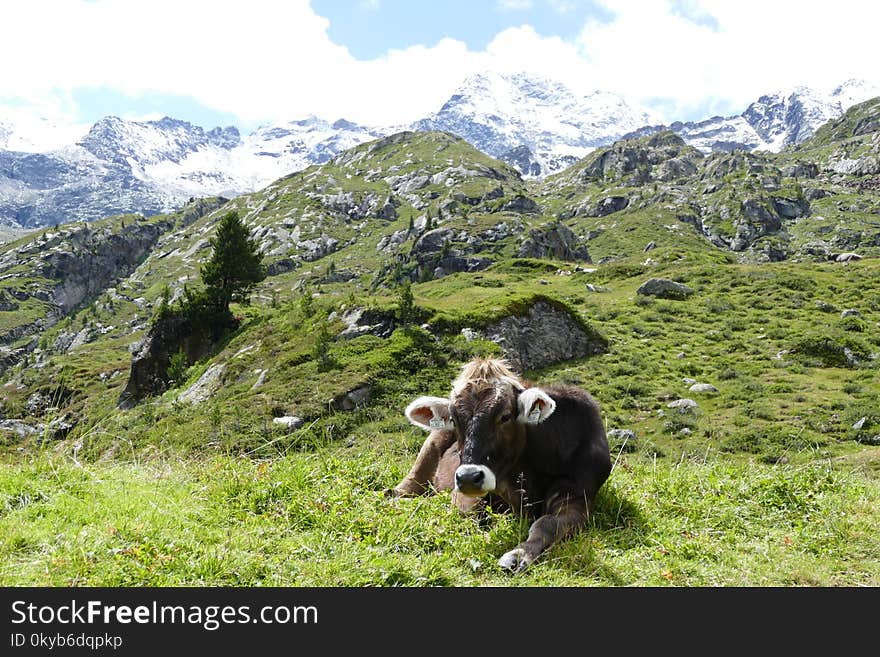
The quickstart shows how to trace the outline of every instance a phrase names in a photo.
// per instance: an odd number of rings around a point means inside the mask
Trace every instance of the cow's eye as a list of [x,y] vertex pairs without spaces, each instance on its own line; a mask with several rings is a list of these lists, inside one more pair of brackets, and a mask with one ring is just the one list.
[[500,424],[501,423],[505,423],[510,421],[513,415],[509,413],[505,413],[507,414],[503,414],[499,419]]

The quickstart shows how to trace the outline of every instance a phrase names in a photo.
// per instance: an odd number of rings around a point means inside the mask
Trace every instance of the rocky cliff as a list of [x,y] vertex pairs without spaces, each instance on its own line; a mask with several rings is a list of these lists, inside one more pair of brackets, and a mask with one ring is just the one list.
[[[218,206],[224,199],[196,201],[176,215],[154,217],[150,219],[137,215],[124,215],[93,223],[79,222],[41,231],[9,245],[0,255],[0,345],[0,368],[7,369],[36,347],[38,335],[109,292],[107,303],[112,305],[115,299],[132,299],[113,287],[128,277],[153,251],[162,235],[178,224],[184,225]],[[92,327],[91,332],[84,327],[82,331],[68,331],[59,337],[59,344],[66,349],[76,343],[93,337],[106,327]]]

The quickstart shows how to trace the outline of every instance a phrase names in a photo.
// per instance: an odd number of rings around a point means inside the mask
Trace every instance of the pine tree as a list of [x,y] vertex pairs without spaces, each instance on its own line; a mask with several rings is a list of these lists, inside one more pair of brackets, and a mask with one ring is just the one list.
[[326,321],[321,323],[317,333],[313,350],[313,356],[317,363],[319,371],[324,372],[333,368],[336,364],[334,359],[330,354],[330,347],[332,342],[332,338],[328,329]]
[[416,307],[410,281],[406,279],[399,289],[398,306],[398,319],[405,327],[415,323],[418,317],[418,311]]
[[257,244],[235,211],[231,211],[222,217],[215,236],[209,240],[214,252],[209,261],[203,265],[200,271],[210,303],[218,310],[229,314],[229,305],[234,300],[246,302],[250,292],[255,285],[265,279],[266,273]]

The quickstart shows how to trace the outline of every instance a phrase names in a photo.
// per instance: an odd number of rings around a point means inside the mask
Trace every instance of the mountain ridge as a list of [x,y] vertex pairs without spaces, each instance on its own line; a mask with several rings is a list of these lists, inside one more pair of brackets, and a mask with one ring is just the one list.
[[643,127],[627,134],[623,138],[643,136],[669,129],[678,134],[688,143],[707,153],[714,151],[749,150],[764,150],[775,152],[808,138],[821,125],[841,115],[851,106],[880,95],[880,86],[871,85],[861,80],[849,79],[826,94],[804,86],[798,86],[788,90],[763,95],[749,105],[741,114],[727,117],[715,116],[700,121],[676,122]]
[[[38,227],[75,219],[92,220],[117,213],[134,212],[150,215],[174,210],[193,197],[220,195],[230,197],[259,189],[284,175],[327,160],[348,147],[387,135],[402,127],[369,128],[340,118],[332,122],[312,116],[300,120],[261,126],[244,136],[233,126],[206,129],[171,117],[140,122],[105,116],[74,144],[44,152],[0,151],[0,222],[12,227]],[[468,79],[437,112],[406,127],[410,129],[441,129],[457,134],[482,150],[514,166],[525,177],[542,177],[566,168],[596,148],[629,136],[647,135],[669,128],[705,153],[716,151],[777,149],[811,135],[819,119],[831,116],[873,88],[850,80],[831,91],[834,102],[824,102],[814,93],[764,95],[737,117],[713,117],[703,121],[638,127],[640,122],[651,118],[645,109],[633,108],[620,98],[601,91],[580,98],[559,82],[522,75],[480,75]],[[0,122],[0,134],[6,142],[22,146],[35,140],[15,136],[12,129]]]

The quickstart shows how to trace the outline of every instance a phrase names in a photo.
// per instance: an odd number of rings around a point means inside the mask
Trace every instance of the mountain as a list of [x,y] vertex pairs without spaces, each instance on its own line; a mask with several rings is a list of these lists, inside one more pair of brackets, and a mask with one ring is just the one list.
[[[326,161],[349,148],[395,132],[396,128],[363,126],[341,119],[332,123],[316,117],[260,127],[245,136],[234,127],[207,129],[168,117],[155,121],[132,121],[107,116],[87,130],[23,116],[0,119],[0,224],[16,230],[133,212],[149,216],[173,211],[194,197],[220,196],[230,198],[256,191],[283,176]],[[542,178],[565,169],[599,147],[606,146],[621,137],[647,136],[667,129],[650,112],[603,91],[580,97],[560,83],[529,75],[480,74],[467,79],[438,111],[408,126],[413,131],[445,131],[461,137],[485,153],[506,162],[527,178]],[[850,105],[880,91],[865,83],[850,81],[824,94],[804,88],[760,97],[740,115],[667,126],[702,153],[739,149],[776,151],[807,138],[821,122],[838,116]]]
[[217,128],[207,131],[189,123],[165,117],[159,121],[138,123],[111,117],[98,122],[78,145],[102,160],[128,167],[135,178],[179,199],[191,196],[225,195],[234,196],[261,188],[280,177],[313,164],[325,162],[336,153],[385,134],[344,120],[332,123],[313,117],[281,124],[261,126],[243,138],[235,127]]
[[669,125],[645,126],[626,135],[626,137],[642,136],[669,129],[680,135],[687,143],[696,147],[705,153],[738,149],[749,151],[760,150],[778,152],[784,147],[804,141],[821,125],[840,116],[850,107],[880,94],[880,87],[861,80],[849,80],[827,92],[801,86],[785,91],[764,95],[754,102],[740,115],[725,117],[716,116],[699,122],[676,122]]
[[544,78],[524,74],[506,75],[487,73],[469,76],[437,112],[412,124],[413,130],[443,130],[458,135],[484,152],[512,164],[526,176],[540,176],[549,175],[570,165],[598,146],[609,144],[626,133],[650,123],[656,117],[650,110],[633,106],[614,94],[598,91],[586,96],[578,96],[562,83]]
[[4,140],[10,145],[23,150],[0,150],[0,223],[17,227],[34,227],[74,220],[89,221],[115,214],[135,212],[147,215],[173,211],[193,196],[235,196],[255,190],[288,173],[328,160],[334,153],[385,134],[342,120],[331,124],[315,117],[259,128],[243,138],[235,127],[207,129],[167,117],[157,121],[130,121],[114,117],[104,117],[73,145],[40,151],[39,142],[7,123]]

